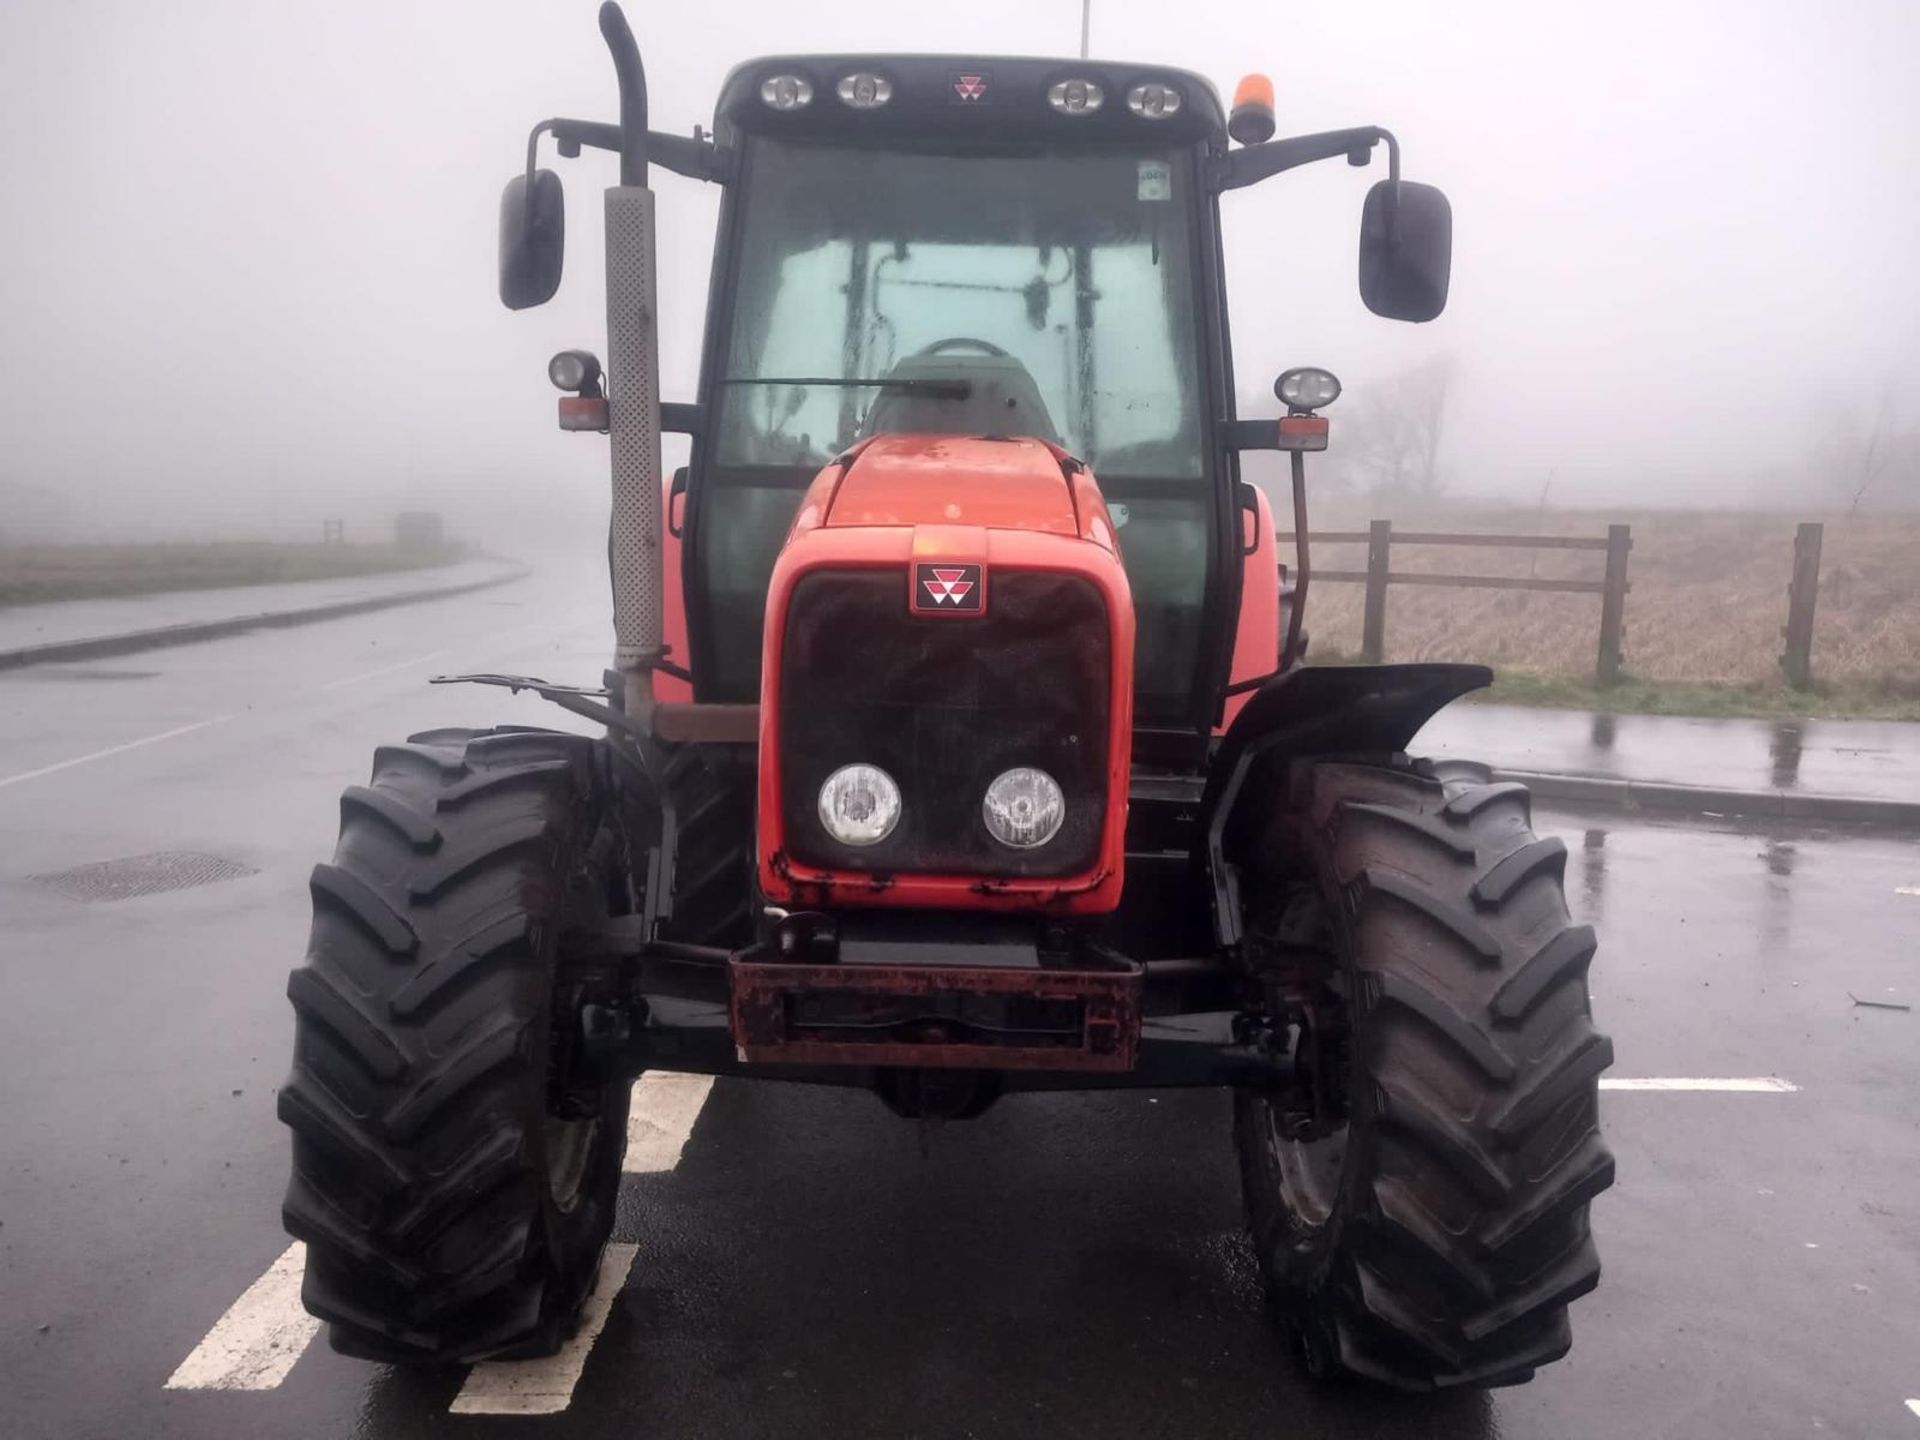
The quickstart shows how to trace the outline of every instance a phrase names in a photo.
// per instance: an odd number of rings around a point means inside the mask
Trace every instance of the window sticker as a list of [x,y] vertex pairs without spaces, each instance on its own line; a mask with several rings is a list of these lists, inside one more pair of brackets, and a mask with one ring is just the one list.
[[1169,162],[1156,160],[1139,161],[1137,199],[1143,202],[1162,202],[1171,200],[1171,168]]

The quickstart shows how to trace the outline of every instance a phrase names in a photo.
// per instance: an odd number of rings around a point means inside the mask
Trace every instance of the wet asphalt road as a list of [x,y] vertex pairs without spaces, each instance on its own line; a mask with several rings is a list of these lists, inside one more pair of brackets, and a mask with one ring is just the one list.
[[[629,1177],[616,1237],[639,1252],[565,1413],[535,1418],[449,1415],[462,1374],[400,1375],[309,1346],[278,1388],[256,1392],[164,1390],[169,1375],[287,1245],[277,1223],[287,1146],[272,1111],[292,1028],[281,986],[305,939],[307,869],[330,847],[337,790],[362,778],[373,745],[437,723],[567,723],[537,700],[418,683],[441,669],[517,669],[591,680],[606,644],[596,579],[585,572],[386,615],[0,678],[0,1437],[773,1436],[1108,1436],[1919,1437],[1920,1199],[1920,1012],[1855,1009],[1847,997],[1918,1000],[1920,844],[1887,834],[1667,824],[1542,812],[1539,827],[1567,839],[1573,909],[1602,929],[1595,1004],[1619,1052],[1615,1076],[1787,1077],[1794,1094],[1608,1093],[1603,1108],[1622,1177],[1594,1211],[1606,1269],[1601,1291],[1576,1305],[1574,1355],[1523,1389],[1419,1401],[1310,1386],[1281,1355],[1244,1240],[1223,1096],[1193,1094],[1015,1097],[974,1123],[921,1130],[860,1093],[716,1084],[673,1171]],[[86,902],[29,878],[160,851],[201,852],[254,872],[169,894]]]

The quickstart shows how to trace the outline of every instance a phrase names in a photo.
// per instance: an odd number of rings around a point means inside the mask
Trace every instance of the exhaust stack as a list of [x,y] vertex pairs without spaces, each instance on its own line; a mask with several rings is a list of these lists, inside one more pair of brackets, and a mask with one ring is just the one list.
[[647,186],[647,96],[644,72],[634,37],[618,4],[606,0],[598,19],[618,76],[621,114],[621,183],[605,192],[606,289],[609,375],[609,426],[612,478],[610,555],[615,635],[614,669],[623,679],[622,705],[629,718],[650,731],[653,707],[652,667],[663,655],[660,411],[654,195]]

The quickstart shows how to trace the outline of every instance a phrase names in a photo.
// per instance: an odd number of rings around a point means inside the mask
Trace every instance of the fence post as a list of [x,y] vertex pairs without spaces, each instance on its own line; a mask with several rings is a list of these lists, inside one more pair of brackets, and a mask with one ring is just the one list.
[[1384,634],[1391,535],[1391,522],[1387,520],[1372,520],[1369,531],[1363,624],[1362,658],[1365,663],[1381,664],[1384,656]]
[[1612,524],[1608,526],[1605,574],[1596,671],[1596,683],[1605,686],[1618,682],[1623,658],[1624,613],[1628,585],[1628,559],[1631,548],[1630,525]]
[[1792,576],[1788,589],[1789,609],[1787,624],[1782,632],[1786,642],[1785,653],[1779,658],[1789,686],[1798,690],[1806,690],[1811,682],[1811,651],[1824,525],[1814,522],[1800,524],[1796,530]]

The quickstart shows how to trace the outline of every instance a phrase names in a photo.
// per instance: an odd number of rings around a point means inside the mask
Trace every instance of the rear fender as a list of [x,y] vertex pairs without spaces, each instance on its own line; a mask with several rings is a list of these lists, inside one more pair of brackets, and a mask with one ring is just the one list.
[[1492,670],[1478,665],[1432,663],[1367,666],[1295,667],[1276,676],[1255,692],[1225,733],[1214,753],[1202,802],[1202,853],[1195,857],[1210,877],[1216,939],[1224,948],[1239,944],[1244,932],[1236,869],[1226,856],[1226,834],[1245,796],[1274,795],[1275,785],[1261,782],[1279,776],[1293,760],[1311,756],[1400,753],[1434,714],[1457,697],[1492,683]]

